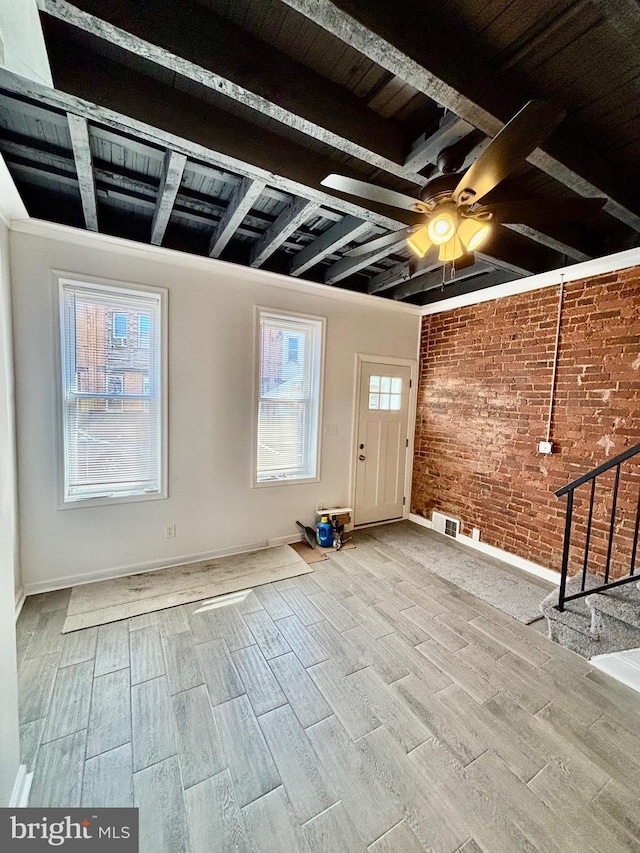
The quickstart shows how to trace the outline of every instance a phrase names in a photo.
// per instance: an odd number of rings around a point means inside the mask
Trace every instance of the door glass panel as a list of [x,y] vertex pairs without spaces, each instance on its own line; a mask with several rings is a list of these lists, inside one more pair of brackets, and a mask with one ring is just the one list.
[[397,411],[401,410],[402,390],[402,378],[398,377],[378,376],[371,376],[369,384],[369,403],[368,408],[371,410],[390,410]]

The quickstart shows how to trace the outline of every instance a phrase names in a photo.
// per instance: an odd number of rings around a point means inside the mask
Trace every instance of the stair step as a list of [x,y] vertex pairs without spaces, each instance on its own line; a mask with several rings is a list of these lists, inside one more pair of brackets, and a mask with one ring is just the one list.
[[640,590],[634,582],[599,593],[595,593],[586,597],[587,604],[593,611],[618,620],[632,627],[640,630]]
[[[640,647],[640,590],[636,584],[631,583],[602,593],[595,593],[565,603],[565,611],[557,610],[558,594],[556,589],[546,597],[540,608],[548,623],[550,638],[588,659],[596,655]],[[568,579],[566,593],[570,595],[581,590],[581,576]],[[585,583],[586,589],[600,585],[603,578],[588,574]]]

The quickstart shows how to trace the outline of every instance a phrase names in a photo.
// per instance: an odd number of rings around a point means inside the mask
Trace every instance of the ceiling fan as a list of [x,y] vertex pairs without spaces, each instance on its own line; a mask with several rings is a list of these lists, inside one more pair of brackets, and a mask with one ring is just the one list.
[[466,153],[458,143],[441,151],[436,162],[442,174],[430,180],[416,198],[372,184],[336,174],[328,175],[321,184],[342,192],[425,215],[424,222],[364,243],[345,254],[352,256],[365,255],[406,239],[410,248],[422,259],[433,246],[439,247],[439,259],[446,263],[464,259],[465,267],[474,262],[472,252],[485,242],[491,231],[491,221],[534,225],[552,221],[580,221],[601,208],[606,200],[595,198],[581,198],[549,201],[538,199],[490,204],[482,204],[481,200],[520,165],[566,116],[566,111],[544,101],[530,100],[490,142],[471,166],[462,174],[458,173]]

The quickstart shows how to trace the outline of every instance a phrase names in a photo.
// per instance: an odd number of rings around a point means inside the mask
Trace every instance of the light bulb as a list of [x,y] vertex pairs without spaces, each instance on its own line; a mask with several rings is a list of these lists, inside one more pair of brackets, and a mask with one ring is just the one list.
[[441,245],[447,242],[454,236],[456,227],[456,218],[453,212],[448,210],[437,214],[431,218],[428,224],[428,235],[433,244]]
[[409,237],[407,239],[407,243],[414,253],[420,258],[424,257],[433,244],[428,235],[428,226],[426,225],[416,231]]
[[486,238],[490,231],[490,227],[488,223],[469,218],[463,221],[458,229],[458,235],[468,250],[472,251],[478,247]]

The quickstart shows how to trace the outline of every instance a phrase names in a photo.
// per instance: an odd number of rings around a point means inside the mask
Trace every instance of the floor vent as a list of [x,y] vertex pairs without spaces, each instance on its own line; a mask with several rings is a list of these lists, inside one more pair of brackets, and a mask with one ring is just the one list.
[[436,511],[432,511],[432,529],[452,538],[457,538],[459,531],[460,524],[459,520]]

